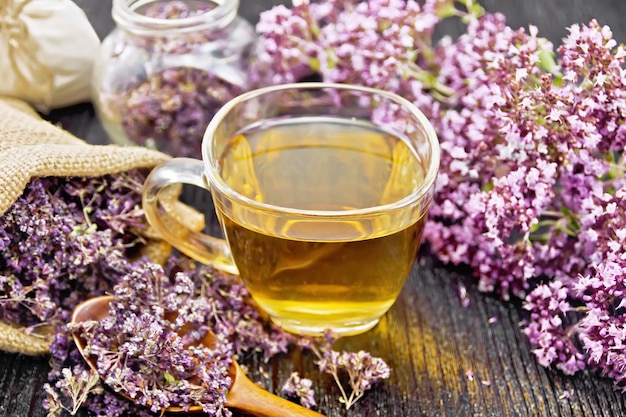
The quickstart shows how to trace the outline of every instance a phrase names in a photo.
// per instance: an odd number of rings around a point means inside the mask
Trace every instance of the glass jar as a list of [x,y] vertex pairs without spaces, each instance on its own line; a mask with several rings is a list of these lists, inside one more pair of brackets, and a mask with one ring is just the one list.
[[238,15],[239,0],[113,0],[112,15],[117,26],[103,41],[95,66],[93,82],[95,109],[112,142],[145,146],[176,156],[200,157],[200,146],[204,130],[215,113],[224,103],[248,89],[247,71],[255,40],[255,34],[252,25]]

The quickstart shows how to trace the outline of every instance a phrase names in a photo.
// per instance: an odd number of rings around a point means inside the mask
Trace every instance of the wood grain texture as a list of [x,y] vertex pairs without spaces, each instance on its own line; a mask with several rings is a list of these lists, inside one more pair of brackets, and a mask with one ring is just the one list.
[[[390,379],[379,385],[348,412],[338,402],[338,390],[329,378],[317,375],[312,357],[295,350],[264,365],[256,355],[241,361],[249,366],[251,379],[260,382],[271,391],[277,392],[293,370],[313,378],[320,412],[333,416],[496,416],[517,417],[544,416],[549,417],[568,416],[619,417],[626,415],[624,396],[613,392],[611,382],[586,372],[569,378],[556,371],[543,369],[533,357],[531,350],[518,325],[523,313],[516,302],[506,303],[477,291],[468,269],[443,267],[425,253],[416,265],[398,301],[375,329],[364,335],[343,339],[340,344],[350,351],[364,349],[384,358],[393,369]],[[584,23],[595,17],[600,23],[610,25],[619,41],[626,42],[626,3],[622,0],[486,0],[482,2],[489,11],[503,11],[512,27],[526,27],[531,23],[539,27],[540,33],[556,43],[566,34],[565,27],[573,23]],[[47,359],[0,353],[0,417],[46,416],[40,404],[43,398],[42,387],[46,380]],[[91,105],[80,105],[51,113],[50,119],[93,143],[107,143],[106,135],[95,118]],[[86,12],[101,37],[114,26],[110,17],[110,0],[76,0]],[[241,14],[255,23],[261,10],[285,1],[241,0]],[[462,307],[458,295],[459,285],[467,286],[469,307]],[[210,199],[205,195],[195,199],[210,206]],[[454,35],[454,25],[441,30]],[[219,230],[214,218],[210,218],[213,230]],[[561,398],[567,390],[571,395],[570,399]]]

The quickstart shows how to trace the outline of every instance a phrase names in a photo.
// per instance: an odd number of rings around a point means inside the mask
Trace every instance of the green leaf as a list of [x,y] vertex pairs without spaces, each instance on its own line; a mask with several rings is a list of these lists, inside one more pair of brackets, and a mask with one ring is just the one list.
[[539,60],[538,64],[541,69],[552,74],[559,74],[559,69],[557,64],[554,58],[554,54],[551,50],[542,49],[539,53]]
[[309,29],[312,35],[316,37],[319,37],[321,30],[319,26],[315,25],[310,25]]
[[166,370],[164,373],[164,377],[167,383],[171,384],[175,384],[177,381],[175,377],[168,372]]
[[440,2],[440,3],[437,7],[436,12],[437,16],[443,19],[446,18],[452,17],[457,15],[457,9],[453,1],[447,0],[449,1],[444,2]]
[[541,227],[542,226],[540,222],[539,222],[532,224],[530,228],[530,234],[537,232]]
[[315,58],[310,58],[309,61],[309,65],[312,70],[316,72],[318,72],[320,68],[320,63],[319,59]]
[[485,9],[480,4],[476,3],[475,2],[472,6],[471,11],[472,15],[477,18],[478,18],[484,15],[485,13]]

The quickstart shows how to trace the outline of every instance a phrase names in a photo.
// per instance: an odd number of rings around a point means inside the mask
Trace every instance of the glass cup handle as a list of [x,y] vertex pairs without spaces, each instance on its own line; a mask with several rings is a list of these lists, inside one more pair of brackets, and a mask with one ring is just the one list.
[[[167,241],[183,253],[196,260],[231,274],[239,274],[232,258],[230,249],[226,241],[200,232],[196,232],[170,217],[166,222],[163,217],[163,205],[160,199],[167,188],[179,184],[190,184],[211,191],[204,177],[204,167],[202,161],[190,158],[174,158],[154,168],[145,181],[142,194],[142,205],[149,224]],[[172,230],[183,231],[182,235]]]

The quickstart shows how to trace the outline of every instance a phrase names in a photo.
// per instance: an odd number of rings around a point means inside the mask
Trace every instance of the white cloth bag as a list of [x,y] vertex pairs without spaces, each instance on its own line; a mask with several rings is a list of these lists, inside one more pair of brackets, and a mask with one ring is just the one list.
[[28,102],[39,110],[43,111],[91,100],[90,86],[92,67],[100,42],[98,37],[83,11],[71,0],[0,0],[0,95],[18,98]]

